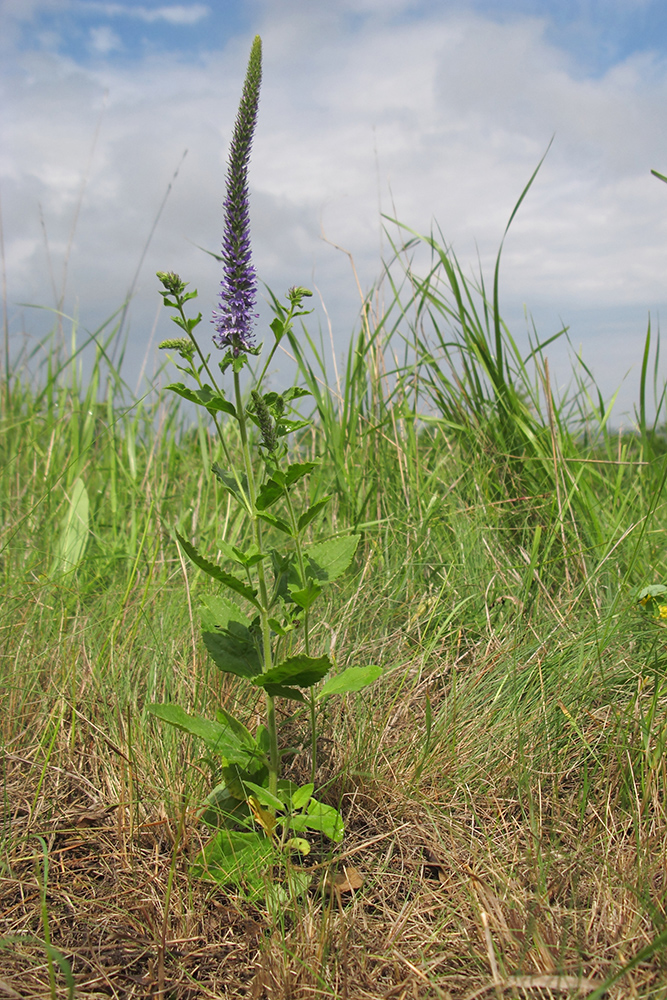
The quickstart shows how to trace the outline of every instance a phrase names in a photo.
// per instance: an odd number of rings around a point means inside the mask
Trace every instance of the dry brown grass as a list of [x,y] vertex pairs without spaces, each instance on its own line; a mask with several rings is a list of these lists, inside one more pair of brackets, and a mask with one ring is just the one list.
[[[77,998],[208,998],[389,1000],[524,997],[584,997],[656,937],[656,925],[647,914],[663,912],[666,891],[665,818],[660,798],[645,804],[641,834],[618,804],[614,782],[591,793],[585,817],[578,815],[577,774],[532,774],[531,787],[517,786],[518,765],[499,738],[494,767],[476,787],[457,776],[454,758],[443,742],[417,782],[411,746],[423,707],[421,685],[412,684],[412,692],[377,722],[373,773],[355,774],[345,767],[344,726],[350,740],[355,718],[344,706],[330,722],[333,749],[324,765],[336,774],[328,793],[346,815],[346,838],[331,860],[315,861],[312,893],[296,910],[277,920],[233,893],[187,877],[189,862],[199,849],[203,833],[194,808],[179,812],[178,795],[161,783],[148,755],[132,761],[110,736],[105,742],[83,724],[59,727],[49,758],[34,731],[26,730],[7,746],[4,759],[5,832],[0,883],[0,996],[28,999],[51,997],[42,908],[43,838],[49,861],[45,898],[50,941],[71,969]],[[608,990],[609,998],[667,997],[667,965],[658,951]],[[653,888],[651,901],[636,898],[637,870]],[[65,974],[55,962],[56,997],[68,996]],[[590,719],[591,735],[612,717],[603,709]],[[331,867],[343,890],[323,888],[322,877]],[[176,864],[168,912],[164,911],[172,860]],[[466,743],[463,728],[457,749],[459,770]],[[364,879],[357,889],[345,883],[345,875]]]

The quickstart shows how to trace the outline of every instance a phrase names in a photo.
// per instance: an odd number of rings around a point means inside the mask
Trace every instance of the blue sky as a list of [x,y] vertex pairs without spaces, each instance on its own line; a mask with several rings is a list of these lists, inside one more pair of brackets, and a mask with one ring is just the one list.
[[[363,290],[373,285],[388,247],[379,212],[393,214],[422,233],[437,223],[465,266],[490,269],[512,207],[553,136],[553,146],[504,246],[501,305],[518,337],[530,312],[544,338],[565,323],[608,396],[621,384],[620,410],[632,411],[648,311],[656,324],[667,303],[667,188],[649,175],[652,167],[667,173],[667,4],[662,0],[514,0],[265,0],[135,3],[88,0],[4,0],[0,5],[0,181],[11,330],[30,345],[43,331],[49,316],[20,304],[53,305],[64,291],[65,310],[90,329],[118,306],[131,284],[168,184],[174,182],[137,279],[128,321],[130,363],[138,369],[168,328],[156,294],[154,270],[175,268],[199,288],[204,312],[214,304],[218,266],[197,248],[218,249],[225,157],[252,36],[259,31],[264,42],[264,82],[251,173],[253,241],[259,276],[276,290],[294,283],[312,285],[318,292],[315,318],[339,354],[346,348],[360,304],[348,257],[332,244],[352,253]],[[566,357],[551,361],[564,382],[570,370]]]
[[[18,3],[7,2],[5,17],[12,18],[20,28],[16,47],[24,52],[37,48],[53,50],[84,64],[101,56],[121,60],[139,59],[156,52],[174,53],[181,59],[196,59],[205,52],[222,48],[230,38],[252,31],[261,5],[253,0],[216,0],[210,3],[134,3],[97,0],[72,0],[66,3],[26,3],[22,16]],[[667,44],[667,6],[660,0],[509,0],[416,0],[388,13],[395,24],[425,20],[444,11],[455,12],[473,11],[495,21],[506,23],[528,17],[546,20],[546,39],[572,55],[583,73],[597,75],[632,53],[649,51],[664,55]],[[360,5],[360,9],[341,11],[350,28],[373,19],[378,10]]]

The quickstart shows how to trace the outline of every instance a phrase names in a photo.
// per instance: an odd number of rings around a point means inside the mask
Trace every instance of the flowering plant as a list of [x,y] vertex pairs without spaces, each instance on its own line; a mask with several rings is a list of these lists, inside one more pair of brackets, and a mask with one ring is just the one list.
[[637,595],[637,601],[640,607],[655,620],[663,623],[667,622],[667,586],[660,584],[655,584],[643,588]]
[[[257,897],[267,893],[264,877],[268,860],[310,850],[304,832],[318,832],[337,842],[343,837],[343,822],[338,810],[315,799],[317,705],[331,695],[359,690],[382,674],[378,666],[351,667],[321,683],[333,667],[328,655],[312,655],[311,609],[327,584],[338,578],[352,562],[360,537],[348,533],[307,545],[306,533],[332,499],[326,495],[297,512],[293,488],[316,467],[313,461],[289,461],[287,436],[307,425],[291,405],[308,391],[296,386],[282,393],[262,392],[262,381],[275,351],[296,318],[306,314],[302,302],[313,294],[303,287],[289,288],[287,309],[277,305],[271,328],[274,341],[269,357],[245,401],[239,377],[250,356],[261,354],[253,339],[256,275],[252,264],[247,171],[257,114],[261,76],[261,39],[255,37],[229,153],[222,260],[223,272],[218,309],[213,313],[214,345],[226,351],[218,366],[222,376],[231,370],[234,398],[228,399],[194,333],[203,316],[187,318],[184,307],[197,296],[175,272],[158,272],[164,304],[175,311],[172,319],[186,336],[163,341],[160,346],[179,353],[178,369],[190,380],[168,386],[176,394],[207,410],[215,426],[226,464],[211,467],[221,486],[243,510],[253,542],[244,549],[219,540],[219,548],[236,569],[231,573],[204,557],[192,542],[176,532],[178,543],[193,563],[222,586],[223,595],[205,598],[202,609],[203,642],[218,669],[239,677],[264,692],[267,719],[253,735],[239,719],[220,708],[214,721],[191,715],[175,704],[152,704],[148,709],[162,720],[201,739],[221,761],[223,781],[209,795],[201,817],[218,831],[195,863],[195,872],[221,881],[243,883]],[[304,703],[309,710],[312,752],[311,781],[300,787],[282,779],[275,699],[284,698]],[[240,467],[232,458],[221,421],[227,417],[238,425],[242,456]],[[267,532],[287,540],[283,550],[266,545]],[[290,892],[305,887],[304,875],[297,885],[290,865]],[[294,650],[296,635],[303,637],[302,649]],[[260,460],[253,460],[253,446]]]

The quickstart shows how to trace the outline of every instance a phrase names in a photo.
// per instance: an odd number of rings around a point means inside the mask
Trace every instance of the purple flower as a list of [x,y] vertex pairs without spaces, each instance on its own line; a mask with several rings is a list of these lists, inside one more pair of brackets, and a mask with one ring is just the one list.
[[230,347],[233,357],[238,357],[239,353],[253,350],[252,331],[257,282],[255,269],[251,262],[251,251],[247,173],[253,136],[257,115],[261,77],[261,38],[256,36],[252,46],[243,90],[230,147],[226,184],[226,198],[224,202],[225,223],[222,248],[223,270],[218,309],[214,310],[212,321],[215,326],[214,342],[219,348]]

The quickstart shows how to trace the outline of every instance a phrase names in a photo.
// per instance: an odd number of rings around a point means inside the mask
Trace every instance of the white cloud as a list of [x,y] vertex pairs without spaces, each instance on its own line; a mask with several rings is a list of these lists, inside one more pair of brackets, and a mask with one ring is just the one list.
[[[266,4],[258,29],[264,41],[264,81],[251,172],[254,246],[259,275],[278,291],[292,283],[317,283],[327,303],[340,349],[347,343],[358,305],[347,259],[320,240],[320,232],[353,253],[365,288],[379,272],[379,206],[419,231],[428,231],[435,217],[466,268],[475,268],[478,250],[488,275],[511,209],[555,132],[555,142],[510,232],[503,254],[501,301],[509,316],[520,317],[523,302],[539,316],[544,337],[573,319],[573,334],[611,392],[638,355],[647,312],[667,303],[667,189],[648,174],[651,167],[667,172],[663,111],[667,97],[667,67],[656,58],[634,56],[593,81],[580,74],[565,53],[546,43],[544,19],[520,19],[502,25],[472,14],[439,14],[397,24],[370,18],[351,33],[329,4],[286,2]],[[0,123],[5,239],[12,301],[48,301],[48,271],[38,203],[42,208],[51,247],[66,247],[105,91],[110,93],[79,216],[68,281],[83,319],[108,313],[122,301],[163,194],[185,147],[189,150],[149,251],[133,313],[135,336],[145,345],[157,298],[153,271],[174,268],[200,290],[202,311],[211,308],[219,280],[217,264],[191,245],[216,249],[220,239],[225,157],[253,32],[194,64],[155,54],[126,69],[109,65],[83,69],[57,56],[23,57],[18,72],[3,80],[12,110]],[[100,9],[128,12],[124,4],[94,4]],[[151,11],[207,10],[196,6],[155,8]]]
[[191,25],[196,24],[211,13],[210,7],[203,4],[177,5],[166,5],[159,7],[148,7],[140,5],[130,5],[115,3],[93,2],[77,2],[78,9],[108,17],[124,17],[138,19],[147,23],[153,23],[161,21],[176,25]]
[[92,28],[90,32],[90,44],[92,49],[96,52],[102,55],[106,55],[113,51],[122,49],[122,43],[118,35],[107,26],[102,26],[97,28]]

